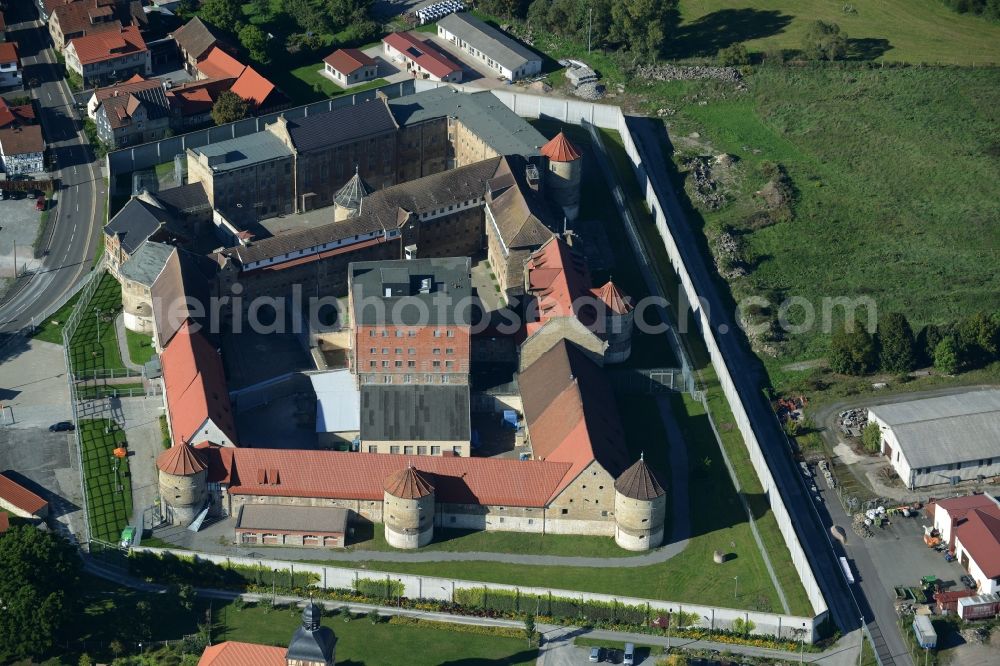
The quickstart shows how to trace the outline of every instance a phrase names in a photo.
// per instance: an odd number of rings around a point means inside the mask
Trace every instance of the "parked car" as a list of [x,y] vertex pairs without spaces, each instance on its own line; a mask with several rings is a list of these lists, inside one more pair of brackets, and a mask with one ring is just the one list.
[[46,200],[43,194],[37,197],[35,203],[37,211],[44,211],[46,208]]
[[978,586],[975,580],[971,576],[966,574],[960,577],[961,582],[970,590],[977,590]]
[[70,432],[75,431],[75,426],[72,422],[68,421],[64,421],[53,424],[49,428],[49,432]]
[[623,663],[626,666],[633,666],[635,658],[635,648],[634,644],[630,643],[625,643]]
[[600,663],[603,659],[603,649],[599,647],[592,647],[590,653],[589,659],[589,663]]

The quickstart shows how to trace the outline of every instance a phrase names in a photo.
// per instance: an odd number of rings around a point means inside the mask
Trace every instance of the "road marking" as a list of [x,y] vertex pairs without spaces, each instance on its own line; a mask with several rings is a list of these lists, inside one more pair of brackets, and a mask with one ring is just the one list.
[[79,212],[79,203],[77,203],[76,206],[76,212]]
[[75,165],[73,168],[74,175],[77,175],[77,168]]

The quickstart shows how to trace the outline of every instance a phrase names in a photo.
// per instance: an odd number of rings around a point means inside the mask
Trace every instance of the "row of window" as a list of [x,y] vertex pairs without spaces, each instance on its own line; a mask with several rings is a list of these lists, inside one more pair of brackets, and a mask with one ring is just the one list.
[[[389,360],[384,360],[380,363],[382,368],[388,368],[392,367],[397,368],[403,368],[403,361],[399,360],[393,361],[391,366]],[[406,368],[416,368],[416,361],[406,361]],[[374,369],[379,367],[378,362],[374,360],[369,362],[369,368]],[[449,360],[445,362],[444,368],[454,368],[454,361]],[[441,361],[436,360],[432,362],[432,368],[441,368]]]
[[[443,329],[434,329],[432,336],[439,339],[444,333],[444,337],[455,338],[455,331],[452,329],[441,330]],[[410,329],[405,331],[401,329],[395,329],[394,336],[398,338],[404,337],[416,337],[418,332],[414,329]],[[390,337],[389,330],[385,329],[376,330],[371,328],[369,331],[369,337]],[[397,349],[396,353],[401,353],[401,350]],[[375,348],[372,348],[372,353],[375,353]],[[387,353],[384,348],[382,353]]]
[[[987,459],[981,459],[977,461],[960,462],[947,465],[946,469],[949,471],[954,471],[972,467],[972,468],[989,466],[1000,462],[1000,459],[989,458]],[[915,470],[917,474],[927,474],[931,473],[932,469],[931,467],[927,467],[923,468],[919,468]]]
[[[432,348],[432,355],[441,355],[441,348]],[[454,355],[454,349],[452,348],[445,348],[445,355]],[[374,355],[380,353],[377,347],[370,347],[370,353]],[[390,352],[390,348],[381,348],[381,355],[388,355]],[[403,348],[394,348],[394,353],[397,355],[403,355]],[[415,348],[408,348],[407,353],[412,356],[417,353]]]
[[[408,384],[417,383],[421,384],[450,383],[462,384],[467,383],[467,375],[453,375],[445,373],[433,374],[404,374],[400,375],[394,373],[390,374],[385,374],[381,376],[381,383],[388,384],[399,383]],[[379,383],[379,375],[373,374],[360,374],[360,382],[363,384],[370,384]]]

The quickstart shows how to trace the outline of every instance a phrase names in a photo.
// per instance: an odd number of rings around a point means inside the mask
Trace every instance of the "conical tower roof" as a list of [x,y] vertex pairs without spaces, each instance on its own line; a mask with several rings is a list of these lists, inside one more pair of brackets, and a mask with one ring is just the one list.
[[156,462],[158,468],[165,473],[177,476],[187,476],[196,474],[206,469],[206,465],[199,454],[189,445],[181,443],[171,447],[158,456]]
[[557,135],[540,149],[541,154],[556,162],[570,162],[581,158],[582,154],[566,137],[561,130]]
[[410,465],[393,473],[386,478],[384,485],[385,492],[402,499],[418,499],[434,493],[434,487],[423,474]]
[[639,460],[621,474],[615,482],[615,490],[621,494],[632,499],[648,501],[664,495],[665,491],[656,479],[652,472],[644,461],[644,457],[642,455]]
[[619,288],[610,280],[596,291],[596,294],[599,299],[608,306],[609,309],[616,314],[621,315],[628,314],[633,308],[632,299]]
[[369,186],[360,176],[357,170],[354,176],[339,190],[334,199],[336,204],[348,209],[357,210],[360,208],[362,199],[370,194],[373,190]]

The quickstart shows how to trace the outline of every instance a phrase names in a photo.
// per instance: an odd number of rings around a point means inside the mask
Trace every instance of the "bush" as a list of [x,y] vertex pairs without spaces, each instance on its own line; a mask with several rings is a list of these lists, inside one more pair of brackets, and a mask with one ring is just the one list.
[[877,355],[875,344],[871,335],[865,330],[857,326],[850,330],[843,330],[834,334],[830,346],[829,364],[833,371],[841,374],[860,375],[870,372],[875,366]]
[[885,372],[902,373],[910,371],[916,366],[916,358],[914,340],[911,328],[905,316],[900,313],[890,313],[878,324],[878,344],[880,369]]
[[736,43],[722,49],[718,52],[717,57],[719,65],[724,66],[741,66],[750,64],[750,58],[745,46],[741,43]]
[[960,348],[954,336],[948,335],[937,346],[934,351],[934,365],[935,369],[944,374],[951,375],[955,374],[961,369],[960,354]]
[[388,578],[383,579],[359,579],[355,582],[354,591],[363,596],[375,599],[396,599],[404,595],[405,588],[401,581]]
[[881,446],[881,431],[878,425],[873,421],[869,421],[863,430],[861,439],[864,449],[870,453],[879,453]]
[[832,61],[845,58],[847,50],[847,35],[841,32],[839,25],[818,20],[812,23],[808,29],[803,41],[803,52],[806,57],[815,60],[825,60]]

